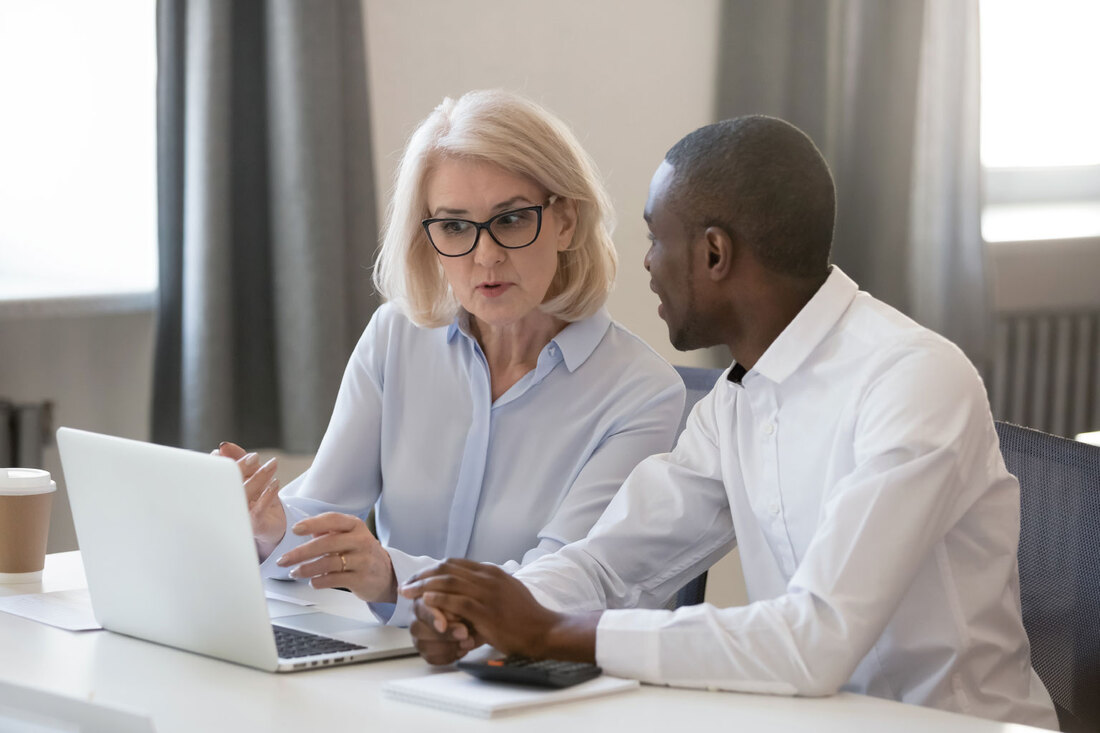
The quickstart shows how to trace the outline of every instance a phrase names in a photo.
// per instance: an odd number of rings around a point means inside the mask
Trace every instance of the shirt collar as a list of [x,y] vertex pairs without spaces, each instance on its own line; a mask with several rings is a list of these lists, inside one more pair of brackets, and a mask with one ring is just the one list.
[[840,319],[858,293],[858,285],[834,264],[827,279],[813,296],[762,355],[751,371],[755,371],[775,383],[780,383],[797,370],[824,339]]
[[605,307],[601,308],[597,313],[584,319],[570,323],[552,339],[552,343],[556,343],[561,352],[565,363],[570,372],[575,371],[591,355],[602,340],[611,324],[611,319]]
[[[605,308],[601,308],[597,313],[584,319],[570,323],[550,341],[558,346],[568,370],[573,373],[591,355],[602,340],[611,324],[610,316]],[[448,343],[452,342],[456,335],[461,333],[469,339],[473,339],[469,326],[470,314],[460,307],[455,318],[448,327],[447,336]]]

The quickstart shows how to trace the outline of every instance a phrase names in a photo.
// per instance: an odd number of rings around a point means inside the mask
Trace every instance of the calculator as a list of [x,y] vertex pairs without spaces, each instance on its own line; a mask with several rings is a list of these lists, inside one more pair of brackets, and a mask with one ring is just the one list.
[[459,661],[457,667],[481,679],[555,688],[565,688],[595,678],[603,672],[596,664],[547,659],[543,660],[534,660],[523,656],[513,655],[500,659],[493,659],[481,662]]

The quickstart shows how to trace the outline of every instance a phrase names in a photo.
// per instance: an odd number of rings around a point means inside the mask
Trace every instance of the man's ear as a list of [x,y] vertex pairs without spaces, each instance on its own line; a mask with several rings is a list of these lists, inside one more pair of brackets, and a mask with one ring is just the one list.
[[711,280],[720,281],[728,277],[732,269],[735,250],[734,244],[728,233],[722,227],[710,226],[704,232],[704,238],[707,272]]

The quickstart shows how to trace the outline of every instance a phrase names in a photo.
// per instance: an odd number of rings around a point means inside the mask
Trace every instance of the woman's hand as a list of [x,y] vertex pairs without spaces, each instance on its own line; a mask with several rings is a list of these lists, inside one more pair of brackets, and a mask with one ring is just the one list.
[[312,535],[312,539],[288,552],[277,560],[277,565],[285,567],[297,565],[289,575],[296,579],[309,578],[312,586],[316,588],[346,587],[364,601],[396,603],[397,597],[397,585],[390,557],[362,520],[352,515],[330,512],[301,520],[291,529],[297,535]]
[[282,539],[286,528],[286,517],[282,504],[278,499],[280,484],[275,475],[277,467],[277,458],[272,458],[261,465],[258,454],[247,452],[235,443],[223,442],[212,454],[228,457],[236,461],[243,479],[253,533],[261,561],[265,560]]

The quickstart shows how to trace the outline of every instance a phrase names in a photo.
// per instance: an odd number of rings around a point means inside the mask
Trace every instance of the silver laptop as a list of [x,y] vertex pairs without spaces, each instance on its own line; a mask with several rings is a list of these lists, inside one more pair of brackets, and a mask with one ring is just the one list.
[[318,611],[271,619],[261,577],[240,473],[234,461],[226,458],[61,427],[56,433],[66,484],[94,613],[99,623],[108,630],[269,671],[283,672],[415,654],[409,631]]

